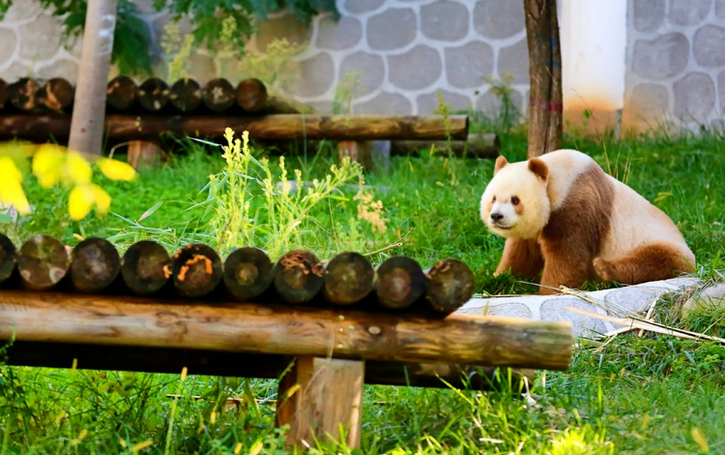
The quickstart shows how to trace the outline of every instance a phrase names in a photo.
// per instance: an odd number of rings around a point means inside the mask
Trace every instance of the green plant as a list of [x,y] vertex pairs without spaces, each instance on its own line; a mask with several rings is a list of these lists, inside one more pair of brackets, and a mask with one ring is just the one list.
[[280,39],[275,39],[269,43],[264,54],[259,54],[248,52],[237,62],[237,72],[242,78],[253,77],[257,78],[270,86],[276,87],[283,90],[289,89],[294,82],[298,79],[299,73],[299,64],[293,58],[305,49],[305,45],[301,45],[290,44],[285,38]]
[[[153,0],[153,7],[158,11],[167,10],[177,20],[182,17],[188,17],[192,26],[193,46],[197,48],[204,46],[213,50],[223,41],[232,43],[236,56],[240,57],[244,54],[245,42],[254,32],[254,18],[266,19],[270,13],[287,9],[298,19],[306,23],[310,22],[312,17],[325,11],[332,11],[335,18],[339,17],[334,0],[282,0],[260,1],[234,0]],[[151,63],[149,53],[150,36],[146,24],[140,19],[138,7],[130,0],[118,0],[116,25],[112,55],[112,63],[117,64],[121,74],[138,75],[146,75],[151,73]],[[82,35],[85,23],[87,0],[37,0],[44,10],[48,11],[59,20],[63,27],[62,40],[67,46]],[[0,21],[10,7],[16,0],[0,0]],[[227,20],[230,25],[225,29],[218,26],[221,19]]]
[[333,114],[338,115],[342,114],[351,115],[353,110],[352,107],[352,102],[356,94],[356,92],[360,84],[363,73],[359,71],[345,73],[341,80],[336,87],[333,102]]

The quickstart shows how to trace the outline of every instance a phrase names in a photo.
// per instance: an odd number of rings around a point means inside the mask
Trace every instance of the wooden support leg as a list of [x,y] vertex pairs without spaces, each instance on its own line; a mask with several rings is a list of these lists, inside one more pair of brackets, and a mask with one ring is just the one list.
[[161,158],[163,152],[157,143],[149,141],[134,140],[136,141],[130,141],[128,145],[128,163],[133,167],[138,170],[145,168],[154,166],[158,164]]
[[315,439],[326,442],[335,442],[340,440],[340,424],[345,434],[347,447],[358,448],[360,444],[362,394],[364,379],[364,361],[341,360],[307,356],[302,356],[297,358],[293,367],[280,381],[278,393],[276,422],[277,426],[290,425],[286,438],[287,448],[313,446]]
[[340,161],[342,161],[345,156],[349,157],[351,161],[360,163],[365,171],[371,171],[374,167],[375,163],[373,161],[372,145],[370,141],[354,141],[347,140],[338,142],[338,152]]

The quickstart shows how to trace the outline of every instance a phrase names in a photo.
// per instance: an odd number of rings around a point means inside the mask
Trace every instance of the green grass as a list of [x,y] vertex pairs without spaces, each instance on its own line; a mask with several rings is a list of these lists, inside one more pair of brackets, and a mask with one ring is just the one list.
[[[532,391],[534,405],[507,390],[487,393],[380,386],[365,387],[362,446],[365,453],[528,454],[657,454],[704,453],[703,439],[711,453],[725,453],[725,372],[725,348],[709,343],[697,343],[669,337],[621,335],[599,352],[587,347],[576,352],[569,372],[540,372]],[[228,454],[241,442],[241,453],[249,453],[258,441],[265,443],[260,453],[283,453],[273,423],[276,382],[270,380],[190,377],[180,384],[179,376],[3,367],[0,379],[0,453],[69,454],[132,454],[132,445],[152,440],[152,444],[139,453]],[[311,214],[316,223],[307,223],[294,241],[327,257],[351,242],[368,252],[384,249],[402,237],[403,246],[370,256],[377,264],[390,254],[408,254],[427,266],[439,258],[454,256],[465,260],[474,270],[481,293],[537,292],[510,276],[492,277],[504,243],[485,229],[478,215],[478,200],[492,174],[493,161],[454,160],[425,156],[419,158],[393,157],[390,169],[365,176],[384,206],[388,232],[373,237],[368,224],[351,222],[356,216],[355,189],[344,194],[349,199],[321,204]],[[715,279],[722,268],[725,214],[725,153],[720,136],[705,134],[698,137],[669,138],[662,136],[600,143],[568,137],[565,145],[584,151],[674,218],[697,256],[702,278]],[[210,234],[206,226],[211,216],[204,203],[210,174],[221,172],[224,162],[197,146],[158,169],[144,174],[135,185],[101,181],[112,197],[115,215],[73,223],[65,213],[63,191],[52,196],[31,185],[27,193],[38,212],[12,234],[17,243],[35,231],[55,234],[73,246],[78,241],[73,235],[112,237],[122,246],[144,237],[160,238],[170,249]],[[724,336],[723,311],[704,312],[684,320],[677,319],[674,301],[660,304],[659,318],[686,327]],[[301,169],[306,180],[323,177],[332,162],[325,154],[287,158],[287,165]],[[519,133],[502,134],[503,153],[511,162],[525,158],[525,136]],[[223,404],[227,396],[249,396],[249,390],[260,402],[225,411]],[[140,223],[136,223],[147,210],[162,200],[163,204]],[[166,394],[182,393],[172,416],[173,402]],[[322,453],[339,453],[331,447],[320,447]],[[351,240],[357,231],[364,239]],[[253,204],[262,205],[256,194]]]

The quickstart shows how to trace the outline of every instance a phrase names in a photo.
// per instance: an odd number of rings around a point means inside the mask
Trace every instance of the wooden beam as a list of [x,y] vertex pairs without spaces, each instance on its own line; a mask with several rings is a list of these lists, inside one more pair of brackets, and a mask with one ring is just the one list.
[[197,349],[268,354],[326,356],[343,359],[495,366],[564,370],[568,368],[572,353],[573,340],[571,323],[455,314],[439,319],[401,314],[380,314],[360,311],[291,306],[282,304],[223,303],[205,304],[178,299],[159,302],[151,298],[77,295],[54,292],[7,291],[0,291],[0,339],[9,339],[14,335],[18,341],[49,341],[71,343]]
[[556,0],[524,0],[526,32],[529,56],[530,88],[530,105],[528,135],[528,157],[531,158],[562,148],[563,115],[562,70]]
[[365,365],[365,361],[332,359],[308,356],[301,356],[296,359],[292,369],[280,380],[277,403],[276,422],[277,427],[290,425],[285,441],[286,448],[299,447],[313,447],[315,439],[328,443],[340,442],[340,425],[345,433],[345,444],[351,448],[358,448],[360,444],[362,399]]
[[[400,116],[396,115],[378,116],[373,115],[335,116],[277,114],[256,117],[214,116],[106,115],[105,128],[109,139],[120,140],[136,140],[155,138],[164,133],[172,133],[197,137],[222,138],[226,127],[230,127],[238,133],[247,130],[251,139],[303,139],[360,140],[389,139],[421,139],[432,140],[445,139],[446,133],[445,119],[441,116]],[[68,138],[70,117],[62,115],[12,115],[0,117],[0,139],[17,137],[28,140],[47,140],[50,135],[56,138]],[[454,139],[465,139],[468,135],[468,116],[449,116],[450,133]]]
[[[294,359],[293,357],[273,354],[259,354],[191,349],[175,349],[48,342],[15,341],[7,352],[7,365],[72,369],[103,370],[177,374],[186,366],[190,375],[199,375],[278,379]],[[459,389],[470,387],[475,390],[490,390],[501,385],[499,378],[507,382],[506,369],[461,365],[367,361],[365,371],[365,383],[369,384],[440,388],[447,388],[446,382]],[[531,385],[535,378],[535,369],[511,369],[514,387],[524,376]],[[2,340],[3,344],[9,340]]]
[[391,153],[395,155],[407,155],[418,156],[423,149],[429,151],[433,146],[436,154],[442,155],[446,155],[450,149],[453,155],[457,157],[480,158],[496,158],[500,150],[500,139],[497,134],[489,133],[487,134],[469,134],[467,140],[456,140],[449,142],[445,141],[417,140],[401,140],[391,141]]
[[88,0],[78,77],[76,85],[72,118],[69,127],[69,148],[83,153],[100,155],[102,152],[103,132],[105,109],[98,108],[106,105],[107,83],[110,66],[116,20],[117,0]]

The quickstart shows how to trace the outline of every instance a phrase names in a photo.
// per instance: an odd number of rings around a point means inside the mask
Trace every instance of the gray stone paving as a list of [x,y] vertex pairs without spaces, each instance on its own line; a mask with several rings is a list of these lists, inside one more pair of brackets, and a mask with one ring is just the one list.
[[[568,321],[572,322],[574,337],[594,338],[621,328],[620,326],[588,316],[566,310],[565,307],[569,306],[605,315],[608,311],[576,296],[566,295],[545,296],[534,295],[510,296],[472,299],[458,310],[458,314],[489,315],[551,321]],[[621,314],[623,308],[636,313],[644,314],[655,300],[669,293],[696,286],[699,280],[687,278],[679,278],[670,280],[650,282],[634,286],[585,293],[590,297]]]

